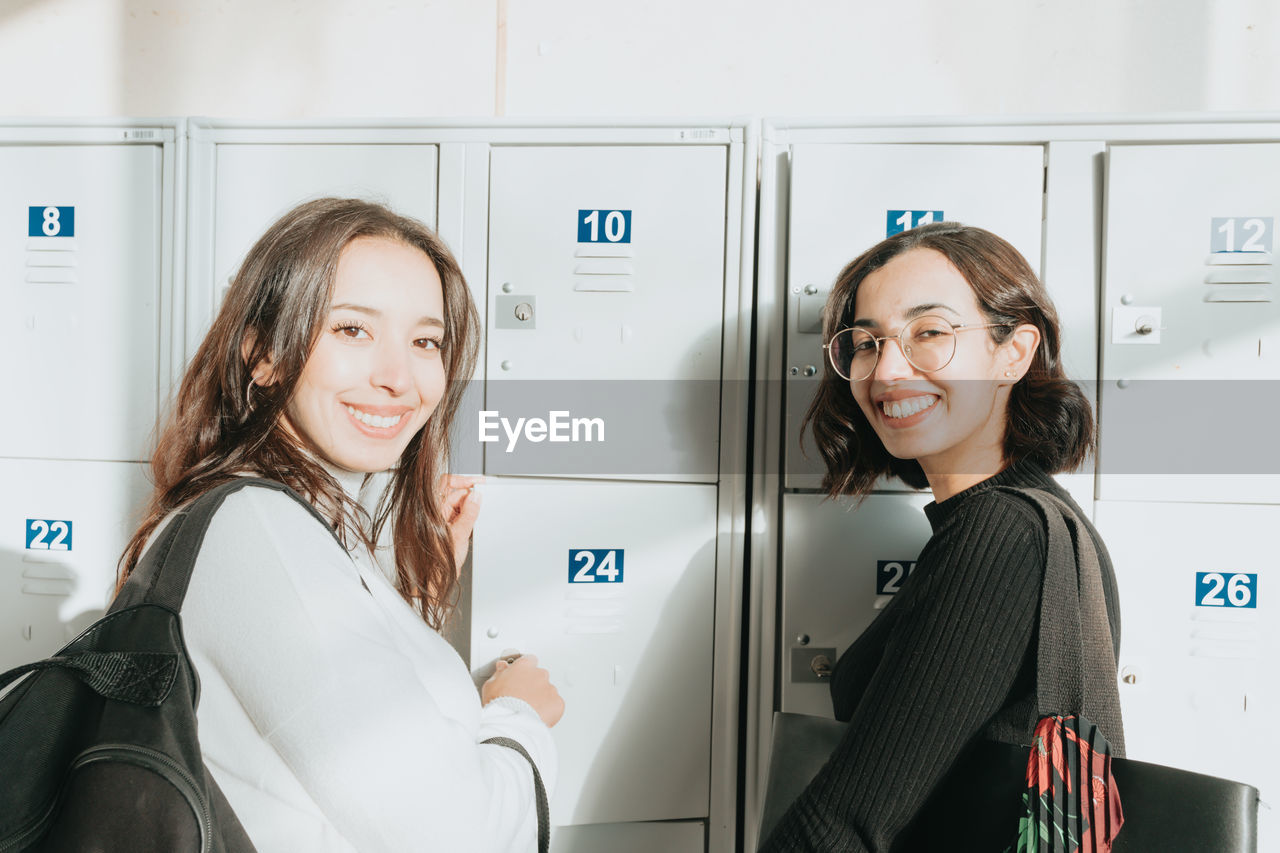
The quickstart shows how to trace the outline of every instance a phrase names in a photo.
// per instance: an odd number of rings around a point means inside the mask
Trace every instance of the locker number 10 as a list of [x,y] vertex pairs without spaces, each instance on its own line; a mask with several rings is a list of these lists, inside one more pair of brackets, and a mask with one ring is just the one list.
[[1257,574],[1245,573],[1200,572],[1196,574],[1196,605],[1210,607],[1256,608]]
[[624,549],[569,549],[569,583],[623,583]]
[[578,243],[630,243],[632,210],[578,210]]

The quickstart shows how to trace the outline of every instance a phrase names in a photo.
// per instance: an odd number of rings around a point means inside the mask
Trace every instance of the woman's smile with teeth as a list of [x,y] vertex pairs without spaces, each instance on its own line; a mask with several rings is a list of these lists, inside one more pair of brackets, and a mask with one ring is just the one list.
[[904,418],[918,413],[933,406],[939,398],[931,395],[925,396],[913,397],[901,400],[886,401],[881,404],[882,410],[887,417],[894,418]]
[[393,426],[399,423],[403,415],[397,415],[393,417],[385,417],[371,414],[360,411],[349,405],[345,407],[351,415],[361,422],[369,426],[377,428],[385,428]]

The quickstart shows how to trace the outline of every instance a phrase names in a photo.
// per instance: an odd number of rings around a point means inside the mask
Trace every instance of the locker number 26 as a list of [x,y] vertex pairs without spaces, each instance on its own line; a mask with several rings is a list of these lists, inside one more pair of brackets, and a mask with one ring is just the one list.
[[569,549],[569,583],[623,583],[624,549]]
[[589,210],[583,209],[578,211],[577,239],[579,243],[631,243],[632,210]]
[[1257,574],[1245,573],[1200,572],[1196,574],[1196,605],[1212,607],[1256,608]]
[[26,550],[45,550],[68,551],[72,549],[72,521],[66,520],[26,519]]

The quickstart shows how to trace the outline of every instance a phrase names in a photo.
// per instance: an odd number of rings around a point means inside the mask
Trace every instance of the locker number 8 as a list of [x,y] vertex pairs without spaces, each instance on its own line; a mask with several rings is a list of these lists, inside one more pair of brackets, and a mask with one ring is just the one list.
[[1256,608],[1257,575],[1242,573],[1227,574],[1218,572],[1196,572],[1196,606],[1220,607]]
[[569,549],[569,583],[621,583],[623,579],[624,549]]
[[74,206],[63,207],[39,205],[29,207],[28,226],[28,237],[74,237]]
[[631,210],[584,210],[578,210],[578,243],[631,243]]
[[26,550],[48,550],[69,551],[72,547],[72,521],[66,520],[26,519]]

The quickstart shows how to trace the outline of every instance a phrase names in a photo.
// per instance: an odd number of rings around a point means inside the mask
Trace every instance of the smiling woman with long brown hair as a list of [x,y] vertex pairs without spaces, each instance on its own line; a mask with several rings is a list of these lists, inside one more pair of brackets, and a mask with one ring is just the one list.
[[[232,493],[212,516],[181,613],[185,640],[200,677],[199,734],[204,762],[260,851],[532,850],[538,833],[533,775],[518,751],[482,742],[496,736],[522,744],[550,786],[555,778],[555,751],[549,732],[564,704],[533,656],[501,663],[478,696],[466,666],[436,630],[449,606],[479,508],[470,479],[446,475],[449,427],[475,363],[479,331],[476,311],[458,265],[442,241],[422,224],[365,201],[320,198],[287,212],[250,250],[212,327],[190,365],[152,461],[156,487],[149,511],[121,562],[126,577],[161,527],[181,508],[220,483],[251,475],[290,488],[302,501],[277,488],[253,484]],[[391,479],[372,518],[360,507],[359,494],[371,474],[385,471]],[[374,543],[390,539],[390,554],[379,554]]]
[[[1046,523],[1031,502],[1002,487],[1042,489],[1066,503],[1093,541],[1101,563],[1107,615],[1116,650],[1120,635],[1116,581],[1104,546],[1082,510],[1050,475],[1079,467],[1092,450],[1093,422],[1088,400],[1061,370],[1058,317],[1042,284],[1016,249],[989,231],[953,223],[938,223],[895,235],[862,254],[842,269],[827,303],[824,328],[830,364],[806,418],[828,470],[823,484],[830,497],[868,495],[883,476],[896,476],[915,488],[930,487],[935,500],[925,508],[933,533],[901,591],[835,664],[831,685],[835,716],[851,724],[834,754],[760,848],[769,851],[861,851],[920,850],[911,826],[965,749],[981,738],[1016,744],[1029,743],[1038,719],[1036,696],[1036,631],[1047,545]],[[1123,732],[1117,727],[1104,733],[1123,755]],[[956,826],[954,850],[969,850],[962,827]],[[984,780],[960,779],[958,785],[982,784]]]

